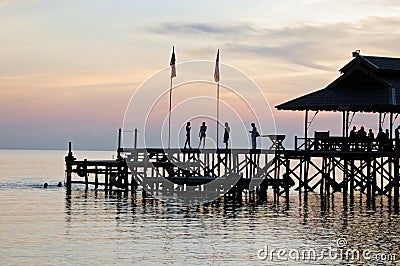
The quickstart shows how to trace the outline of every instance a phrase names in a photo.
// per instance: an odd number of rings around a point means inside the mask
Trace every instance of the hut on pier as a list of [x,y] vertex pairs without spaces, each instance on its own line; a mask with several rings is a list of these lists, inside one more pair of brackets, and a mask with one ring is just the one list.
[[393,126],[393,114],[400,114],[400,58],[383,57],[362,55],[357,51],[353,53],[353,59],[347,64],[339,70],[342,75],[324,88],[281,104],[275,107],[279,110],[296,110],[305,111],[305,148],[307,148],[307,143],[308,111],[335,111],[343,113],[342,120],[343,137],[347,137],[349,130],[349,112],[370,112],[379,113],[379,125],[382,125],[382,114],[390,114],[390,138],[392,138]]
[[[288,161],[286,164],[290,167],[286,174],[296,177],[299,182],[299,187],[312,191],[319,186],[321,195],[329,195],[330,189],[343,192],[343,203],[347,202],[347,191],[350,191],[350,200],[354,202],[354,192],[357,187],[367,195],[367,207],[375,206],[375,196],[384,195],[393,200],[394,211],[399,212],[400,176],[400,140],[395,141],[392,137],[393,127],[393,114],[397,116],[400,112],[400,58],[369,56],[361,55],[358,51],[353,53],[353,59],[340,70],[341,76],[324,88],[276,106],[277,110],[290,110],[305,111],[304,139],[295,137],[295,149],[291,151],[285,150],[283,154]],[[359,112],[378,113],[380,127],[382,123],[382,114],[389,114],[390,120],[390,137],[384,137],[384,141],[376,139],[361,138],[356,135],[354,139],[349,136],[349,112],[355,113]],[[308,111],[334,111],[343,113],[342,120],[343,136],[339,137],[329,136],[329,132],[314,132],[314,138],[307,137]],[[290,165],[289,160],[296,163],[294,167]],[[296,175],[294,169],[300,169]],[[309,171],[312,166],[314,174]],[[319,165],[318,160],[323,160]],[[343,176],[340,181],[339,175]],[[321,175],[319,179],[315,177]]]

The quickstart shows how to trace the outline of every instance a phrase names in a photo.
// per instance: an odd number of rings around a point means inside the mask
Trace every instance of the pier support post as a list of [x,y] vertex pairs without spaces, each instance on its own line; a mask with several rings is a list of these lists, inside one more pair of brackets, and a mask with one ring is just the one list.
[[105,184],[104,187],[105,185],[105,190],[106,194],[108,192],[109,184],[109,166],[106,166],[105,173],[105,178],[104,176],[105,180]]
[[132,195],[136,193],[136,190],[138,185],[136,181],[133,176],[132,174],[131,177],[131,193]]
[[343,194],[343,205],[347,207],[347,203],[348,187],[349,176],[348,171],[349,170],[348,159],[344,159],[344,165],[343,180],[342,184]]
[[321,174],[320,187],[320,197],[321,211],[325,211],[326,210],[325,201],[325,185],[326,181],[325,177],[325,173],[323,173]]
[[98,168],[96,165],[95,170],[95,190],[99,189],[98,188]]
[[69,142],[69,150],[68,154],[65,158],[66,166],[66,183],[65,185],[67,189],[67,191],[70,191],[71,187],[72,175],[72,163],[77,159],[73,156],[72,149],[72,144],[73,143]]
[[309,162],[310,158],[308,157],[304,157],[303,180],[304,186],[303,184],[305,197],[307,197],[309,190],[308,192],[309,184],[308,176],[309,174]]
[[118,160],[122,159],[121,154],[121,142],[122,134],[122,130],[123,129],[119,128],[118,135],[118,143],[117,156],[117,160]]
[[377,185],[377,180],[376,176],[377,172],[377,162],[375,157],[373,160],[372,158],[373,166],[373,170],[371,174],[371,201],[372,209],[375,210],[376,206]]
[[290,197],[289,199],[290,193],[289,195],[290,187],[290,182],[289,184],[290,176],[290,160],[286,160],[285,164],[286,170],[284,176],[285,177],[284,179],[285,197],[286,204],[286,208],[288,211],[290,204]]
[[350,205],[353,206],[354,204],[354,199],[355,181],[355,164],[354,166],[355,161],[354,160],[350,160],[350,176],[349,174],[350,182]]
[[128,173],[127,166],[123,166],[125,167],[122,167],[122,174],[124,178],[124,182],[125,192],[128,192],[129,190],[129,186]]
[[371,207],[371,201],[372,189],[371,191],[372,184],[371,165],[371,161],[369,157],[367,160],[366,158],[367,168],[367,178],[366,182],[367,190],[367,209],[370,209]]
[[84,166],[83,166],[85,177],[85,189],[87,192],[88,188],[88,178],[87,163],[87,159],[84,159]]
[[394,204],[394,211],[397,215],[399,212],[399,178],[400,180],[399,173],[399,158],[394,158],[394,177],[392,182],[394,182],[394,186],[393,184],[394,190],[394,196],[393,200]]

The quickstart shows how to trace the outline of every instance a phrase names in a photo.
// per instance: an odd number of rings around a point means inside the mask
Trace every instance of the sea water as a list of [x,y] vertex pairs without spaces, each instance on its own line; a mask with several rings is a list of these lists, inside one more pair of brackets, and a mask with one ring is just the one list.
[[[400,224],[398,215],[389,210],[386,196],[378,197],[374,208],[366,208],[364,196],[357,192],[353,206],[342,207],[342,193],[335,193],[329,200],[326,208],[321,208],[320,196],[309,192],[307,197],[292,190],[288,207],[282,197],[277,203],[270,192],[266,203],[247,202],[245,198],[242,203],[222,199],[206,205],[185,207],[173,206],[151,198],[143,199],[140,192],[125,195],[120,193],[107,194],[100,190],[85,190],[80,186],[74,186],[70,195],[62,188],[56,186],[59,181],[64,182],[64,157],[67,151],[28,151],[0,150],[0,265],[221,265],[395,265],[400,261],[399,244]],[[115,152],[89,152],[77,151],[73,154],[80,159],[111,159]],[[42,188],[45,182],[50,186],[46,189]]]

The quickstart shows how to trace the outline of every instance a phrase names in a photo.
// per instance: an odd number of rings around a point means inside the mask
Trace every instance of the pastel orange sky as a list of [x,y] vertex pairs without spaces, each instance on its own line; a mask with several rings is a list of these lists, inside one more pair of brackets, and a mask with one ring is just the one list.
[[[322,88],[339,76],[338,70],[351,59],[351,52],[359,48],[362,54],[371,55],[399,57],[400,30],[400,2],[393,0],[379,0],[363,1],[359,0],[337,1],[320,0],[280,1],[126,1],[87,0],[80,1],[0,0],[0,34],[1,38],[0,61],[0,148],[45,149],[65,149],[68,140],[72,140],[76,149],[115,149],[118,129],[122,124],[125,109],[133,92],[151,75],[169,65],[172,45],[176,47],[177,63],[192,60],[214,60],[217,48],[221,51],[221,62],[238,68],[256,82],[270,103],[271,107],[314,90]],[[289,138],[303,133],[303,113],[274,111],[278,132],[288,134]],[[340,114],[322,114],[312,127],[332,127],[334,132],[340,128]],[[212,81],[213,68],[209,74]]]

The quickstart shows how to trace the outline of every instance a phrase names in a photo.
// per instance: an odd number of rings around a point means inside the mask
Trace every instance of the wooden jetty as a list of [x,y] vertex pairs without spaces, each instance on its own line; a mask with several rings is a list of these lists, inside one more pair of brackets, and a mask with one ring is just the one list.
[[[155,177],[161,177],[178,186],[202,186],[222,176],[240,177],[234,184],[224,189],[224,194],[233,196],[240,199],[244,191],[248,191],[256,199],[265,200],[268,188],[272,188],[275,198],[279,199],[281,195],[286,197],[287,203],[291,188],[296,189],[306,197],[308,192],[318,192],[321,196],[321,204],[324,204],[332,193],[341,193],[345,204],[354,202],[354,194],[357,190],[367,195],[367,206],[374,208],[376,196],[388,197],[390,206],[399,212],[400,146],[400,135],[398,131],[394,134],[395,119],[400,112],[400,59],[359,55],[358,51],[352,60],[339,71],[343,74],[325,88],[277,106],[278,110],[305,111],[304,137],[295,137],[294,148],[288,149],[283,146],[284,135],[268,135],[273,144],[269,149],[190,149],[122,148],[119,141],[116,160],[102,161],[76,160],[73,156],[70,143],[68,156],[65,157],[67,178],[66,182],[68,190],[74,182],[87,185],[102,186],[108,191],[116,188],[133,191],[144,181],[148,189],[157,190],[159,179],[152,181]],[[379,113],[378,125],[382,126],[387,113],[389,118],[389,134],[385,140],[377,138],[369,138],[365,136],[351,137],[348,130],[351,125],[350,113]],[[331,136],[329,131],[314,132],[313,137],[309,136],[309,113],[322,111],[342,112],[342,136]],[[74,174],[82,179],[73,179]]]
[[[70,189],[72,184],[84,184],[87,189],[90,184],[96,189],[101,185],[107,191],[112,191],[113,189],[134,190],[139,186],[147,186],[145,191],[152,190],[154,186],[159,186],[160,179],[154,179],[160,177],[175,184],[182,186],[200,186],[213,181],[220,177],[228,177],[232,174],[239,176],[239,180],[225,180],[218,186],[230,195],[241,197],[243,191],[247,190],[256,194],[261,198],[265,198],[266,194],[260,193],[261,190],[266,191],[267,187],[273,187],[276,195],[286,192],[285,196],[289,197],[289,187],[294,186],[294,181],[287,176],[283,178],[279,177],[279,170],[273,168],[281,166],[276,161],[276,150],[268,149],[183,149],[137,148],[119,148],[117,159],[96,161],[84,160],[78,160],[74,157],[69,142],[69,152],[65,158],[66,164],[66,186]],[[162,186],[167,186],[164,182]]]

